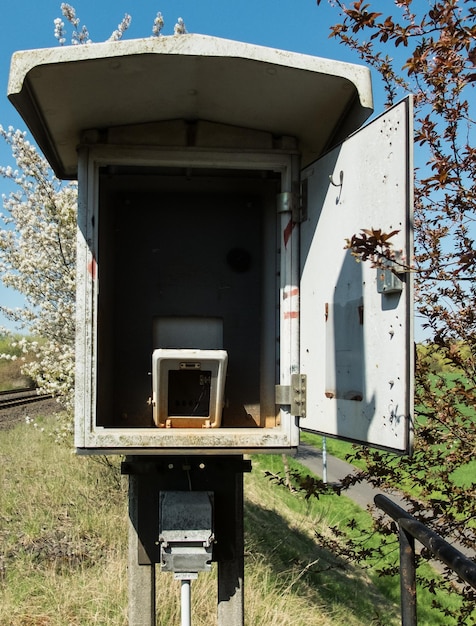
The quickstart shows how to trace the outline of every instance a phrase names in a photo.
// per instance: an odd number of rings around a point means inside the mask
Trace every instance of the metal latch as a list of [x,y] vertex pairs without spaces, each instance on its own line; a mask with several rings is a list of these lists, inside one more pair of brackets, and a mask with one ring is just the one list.
[[402,270],[402,264],[400,260],[401,255],[397,255],[395,261],[389,259],[384,262],[383,266],[377,268],[377,292],[383,294],[391,294],[400,293],[403,291],[404,283],[400,277]]
[[306,384],[307,378],[305,374],[291,374],[291,385],[276,385],[275,392],[275,401],[277,405],[290,405],[290,410],[291,414],[302,418],[306,418]]

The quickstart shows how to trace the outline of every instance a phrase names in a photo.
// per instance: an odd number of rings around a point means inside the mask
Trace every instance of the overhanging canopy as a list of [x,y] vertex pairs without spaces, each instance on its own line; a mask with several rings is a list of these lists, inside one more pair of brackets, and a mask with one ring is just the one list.
[[24,120],[58,177],[69,179],[77,177],[77,149],[82,131],[178,119],[208,121],[265,131],[278,135],[294,136],[298,139],[304,164],[310,163],[331,146],[359,127],[372,112],[372,95],[369,70],[365,67],[269,48],[201,35],[184,35],[16,52],[12,59],[7,95]]

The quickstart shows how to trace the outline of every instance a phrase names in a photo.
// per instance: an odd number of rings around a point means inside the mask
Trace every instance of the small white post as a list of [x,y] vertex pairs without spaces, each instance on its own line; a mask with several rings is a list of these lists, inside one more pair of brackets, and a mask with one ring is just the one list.
[[181,582],[181,626],[191,626],[191,579],[182,579]]
[[326,485],[327,483],[327,455],[326,442],[326,438],[324,435],[322,438],[322,461],[323,469],[322,467],[323,476],[322,474],[323,481]]

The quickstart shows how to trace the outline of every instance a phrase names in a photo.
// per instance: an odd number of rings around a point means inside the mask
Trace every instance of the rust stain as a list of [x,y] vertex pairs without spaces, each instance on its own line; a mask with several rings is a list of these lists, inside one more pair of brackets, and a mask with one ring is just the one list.
[[325,319],[326,323],[328,321],[329,313],[329,303],[326,302],[325,305]]
[[327,391],[326,390],[325,395],[326,397],[330,399],[332,399],[336,396],[335,395],[333,392]]

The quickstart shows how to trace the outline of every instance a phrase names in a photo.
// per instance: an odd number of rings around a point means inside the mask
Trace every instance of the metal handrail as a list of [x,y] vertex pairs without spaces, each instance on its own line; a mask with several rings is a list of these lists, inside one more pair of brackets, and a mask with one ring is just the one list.
[[417,622],[416,611],[416,578],[415,555],[415,538],[423,545],[438,559],[444,563],[464,581],[476,589],[476,563],[471,560],[424,524],[415,518],[383,494],[379,494],[374,497],[375,505],[389,515],[399,525],[400,561],[401,610],[402,626],[416,626]]

